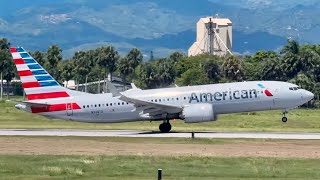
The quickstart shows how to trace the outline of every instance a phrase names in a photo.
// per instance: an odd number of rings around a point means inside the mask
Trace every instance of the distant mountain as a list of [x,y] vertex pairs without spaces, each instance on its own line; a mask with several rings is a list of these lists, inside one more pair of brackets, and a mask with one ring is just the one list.
[[123,54],[133,47],[137,47],[143,50],[146,56],[152,51],[156,57],[166,56],[173,51],[178,50],[186,52],[196,38],[195,31],[196,23],[200,17],[211,15],[230,18],[233,23],[233,51],[240,53],[251,53],[261,49],[273,50],[282,46],[288,37],[296,39],[303,43],[320,43],[320,37],[316,35],[320,30],[320,3],[316,0],[231,0],[227,1],[213,0],[110,0],[72,0],[47,1],[39,0],[19,0],[19,3],[10,3],[0,2],[0,37],[7,37],[15,45],[20,45],[31,50],[46,50],[49,45],[57,44],[63,48],[66,57],[70,57],[76,50],[93,48],[103,45],[114,45]]

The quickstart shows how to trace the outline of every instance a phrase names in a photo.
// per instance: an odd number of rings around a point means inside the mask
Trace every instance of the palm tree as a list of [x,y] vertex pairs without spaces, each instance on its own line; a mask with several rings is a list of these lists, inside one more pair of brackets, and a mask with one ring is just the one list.
[[218,63],[216,59],[211,59],[213,58],[209,59],[208,59],[203,62],[202,66],[207,75],[209,79],[216,83],[219,81],[220,77],[220,68]]
[[0,38],[0,71],[1,85],[0,96],[0,100],[3,100],[3,76],[4,66],[4,62],[7,60],[11,60],[10,55],[9,49],[10,45],[10,44],[6,38],[2,38],[1,40]]
[[124,57],[119,60],[117,68],[119,69],[120,73],[121,76],[123,81],[126,81],[127,76],[128,76],[134,72],[134,69],[130,61],[127,57]]
[[49,47],[46,54],[46,59],[48,63],[48,65],[47,69],[50,74],[56,79],[59,79],[59,72],[57,67],[59,62],[62,60],[62,49],[60,49],[57,45],[53,45]]
[[235,56],[228,56],[224,62],[222,66],[223,71],[226,78],[230,80],[228,81],[238,81],[242,80],[242,68],[240,60]]
[[178,61],[184,57],[185,56],[181,53],[179,52],[175,52],[171,54],[169,58],[169,59],[173,60],[173,62],[177,63]]
[[260,73],[260,76],[262,80],[277,80],[286,81],[287,79],[287,78],[283,69],[282,65],[283,63],[281,58],[279,57],[275,58],[274,58],[266,60],[267,61],[263,63]]
[[4,66],[3,76],[6,81],[7,89],[7,99],[9,99],[9,87],[10,83],[15,76],[15,73],[13,61],[7,60],[5,62],[4,60],[3,68]]
[[107,47],[102,47],[97,49],[98,53],[96,57],[96,61],[102,69],[103,67],[104,69],[104,73],[105,77],[104,79],[105,89],[105,93],[106,91],[106,79],[108,75],[107,72],[110,73],[110,81],[112,81],[112,74],[116,69],[116,64],[119,58],[118,53],[113,46],[109,46]]
[[171,60],[165,59],[161,59],[156,62],[157,75],[156,75],[158,83],[158,87],[164,87],[169,85],[173,83],[175,78],[176,73],[174,67],[174,62]]
[[33,58],[43,67],[44,67],[46,62],[45,59],[45,55],[46,57],[45,53],[43,53],[37,50],[38,51],[36,51],[32,53],[30,53]]
[[74,77],[73,68],[74,70],[74,65],[72,60],[66,60],[62,62],[61,67],[62,65],[61,69],[62,67],[61,72],[61,76],[63,81],[66,81],[66,87],[68,87],[68,81],[72,79]]
[[143,60],[143,56],[142,52],[138,49],[137,48],[133,48],[127,55],[126,57],[131,63],[133,69],[135,69]]
[[280,53],[283,54],[291,53],[296,55],[299,54],[300,50],[300,46],[298,42],[294,40],[290,39],[288,39],[287,42],[288,42],[287,45],[284,46]]

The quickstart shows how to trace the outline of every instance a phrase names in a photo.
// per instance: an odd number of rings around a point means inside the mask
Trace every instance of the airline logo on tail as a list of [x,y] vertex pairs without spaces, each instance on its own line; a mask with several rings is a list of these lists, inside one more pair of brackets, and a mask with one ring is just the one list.
[[[47,99],[47,100],[59,98],[66,98],[71,97],[67,89],[59,85],[59,84],[44,68],[21,47],[17,47],[15,48],[13,47],[9,49],[11,53],[19,75],[25,92],[28,100],[42,100]],[[36,113],[43,112],[62,111],[67,109],[66,105],[72,106],[72,109],[81,109],[77,103],[71,102],[70,103],[50,104],[44,107],[32,106],[31,107],[32,112]]]
[[266,90],[265,88],[262,84],[258,84],[258,86],[262,88],[262,89],[265,89],[264,91],[265,94],[269,97],[273,96],[273,95],[267,88]]
[[69,94],[65,91],[63,89],[53,77],[44,70],[38,62],[34,59],[21,47],[15,48],[10,48],[11,53],[19,75],[28,100],[36,100],[43,99],[56,98],[69,97]]

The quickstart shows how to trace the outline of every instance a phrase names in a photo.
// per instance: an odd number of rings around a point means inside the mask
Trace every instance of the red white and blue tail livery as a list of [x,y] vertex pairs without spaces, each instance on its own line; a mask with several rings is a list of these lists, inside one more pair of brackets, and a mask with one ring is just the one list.
[[14,63],[15,63],[28,101],[19,102],[16,106],[16,108],[48,117],[72,120],[84,122],[107,123],[113,123],[118,122],[163,120],[164,122],[159,126],[160,132],[168,132],[171,130],[170,119],[181,119],[188,123],[193,123],[213,121],[217,119],[217,115],[221,114],[243,112],[271,110],[283,110],[284,114],[282,121],[287,122],[285,114],[288,110],[301,105],[311,100],[314,96],[312,93],[293,84],[285,82],[267,81],[257,81],[215,84],[169,88],[146,90],[142,90],[135,87],[114,97],[112,93],[100,94],[92,94],[73,91],[63,87],[33,58],[22,47],[10,48]]
[[15,48],[10,48],[14,62],[17,68],[18,74],[22,83],[22,86],[24,89],[28,100],[36,100],[56,98],[63,98],[70,97],[70,95],[67,88],[61,87],[57,81],[34,59],[21,47]]
[[[76,109],[80,109],[79,105],[71,100],[71,96],[79,94],[78,92],[72,91],[68,89],[61,86],[32,56],[21,47],[15,48],[10,48],[14,63],[16,65],[17,71],[19,76],[28,101],[33,104],[30,107],[30,111],[34,113],[48,112],[61,111],[66,111],[67,106],[73,106],[69,108]],[[58,101],[60,103],[54,103]],[[35,104],[38,103],[38,105]]]

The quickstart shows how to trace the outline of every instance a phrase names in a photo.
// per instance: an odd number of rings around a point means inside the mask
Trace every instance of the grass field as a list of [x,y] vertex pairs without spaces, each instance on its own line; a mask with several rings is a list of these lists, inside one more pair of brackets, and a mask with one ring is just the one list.
[[0,155],[0,178],[3,179],[96,179],[157,179],[157,168],[163,168],[163,179],[246,179],[250,178],[257,179],[316,179],[320,178],[320,159],[286,159],[264,158],[235,158],[213,157],[181,157],[123,156],[99,156],[39,155]]
[[[320,110],[300,109],[289,111],[287,124],[280,121],[282,116],[281,111],[269,111],[253,113],[230,114],[226,115],[220,115],[218,121],[206,123],[187,124],[179,120],[175,121],[171,121],[173,127],[172,131],[281,131],[304,132],[320,132]],[[21,111],[14,108],[14,104],[11,102],[0,102],[0,128],[37,128],[82,129],[126,129],[149,130],[158,130],[159,122],[138,122],[126,123],[108,124],[84,123],[52,119],[48,119],[44,117]]]

